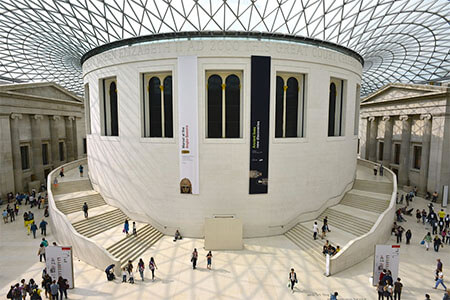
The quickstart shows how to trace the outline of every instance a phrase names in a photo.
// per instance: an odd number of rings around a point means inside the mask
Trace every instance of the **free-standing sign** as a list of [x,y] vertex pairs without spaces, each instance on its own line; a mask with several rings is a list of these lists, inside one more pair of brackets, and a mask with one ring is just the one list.
[[378,285],[380,275],[383,269],[390,270],[392,274],[392,278],[395,280],[398,276],[399,264],[399,257],[400,245],[376,245],[375,248],[374,262],[373,271],[373,285]]
[[49,246],[45,248],[46,257],[46,261],[47,273],[51,276],[52,280],[56,280],[57,281],[60,276],[68,281],[69,285],[69,289],[74,287],[73,266],[72,246],[65,247],[63,246]]
[[250,144],[250,161],[249,184],[249,194],[260,194],[268,192],[268,178],[269,124],[270,96],[270,85],[271,57],[253,56],[251,58],[251,118],[250,135],[251,139]]
[[182,56],[178,58],[178,91],[181,91],[178,93],[179,131],[179,144],[180,176],[179,181],[180,189],[180,193],[187,194],[199,194],[198,148],[198,111],[197,76],[197,56]]

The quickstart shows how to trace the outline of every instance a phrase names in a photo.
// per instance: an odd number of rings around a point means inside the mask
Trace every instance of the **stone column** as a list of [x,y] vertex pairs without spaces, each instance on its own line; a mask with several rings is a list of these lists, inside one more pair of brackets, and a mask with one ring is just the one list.
[[31,142],[32,154],[33,172],[37,180],[44,184],[45,178],[43,165],[42,154],[42,148],[41,125],[41,121],[44,117],[41,115],[32,115],[31,118],[31,131],[32,137]]
[[0,174],[0,198],[5,199],[7,193],[14,191],[14,172],[12,154],[11,149],[12,151],[11,135],[10,116],[9,114],[0,115]]
[[51,153],[51,157],[53,168],[57,168],[60,164],[59,153],[59,137],[58,126],[57,121],[61,119],[60,118],[59,116],[49,116],[50,126],[50,137]]
[[384,116],[382,121],[385,121],[385,130],[384,139],[383,160],[383,165],[388,168],[392,160],[392,147],[393,127],[393,119],[388,116]]
[[64,118],[65,122],[66,145],[67,159],[66,157],[67,162],[73,161],[74,159],[73,140],[73,123],[74,117],[66,117]]
[[74,156],[74,160],[77,160],[78,158],[78,142],[77,125],[77,121],[76,117],[74,117],[73,124],[73,146]]
[[23,186],[22,169],[21,159],[20,144],[19,124],[19,120],[22,119],[22,114],[16,114],[14,113],[10,115],[12,120],[11,125],[11,145],[13,162],[14,178],[14,182],[15,192],[24,192]]
[[428,172],[429,168],[430,151],[431,133],[432,132],[431,115],[429,114],[424,114],[420,116],[424,123],[424,129],[422,139],[422,145],[421,162],[419,182],[418,190],[420,194],[425,195],[427,191]]
[[377,118],[373,117],[369,117],[368,121],[370,122],[370,131],[369,150],[369,160],[372,161],[377,161],[377,138],[378,122]]
[[365,144],[364,155],[364,159],[369,160],[369,153],[370,135],[370,123],[369,118],[365,118],[366,128]]
[[410,152],[411,130],[411,119],[407,115],[403,115],[399,117],[402,122],[402,137],[400,153],[400,157],[399,176],[398,181],[399,189],[401,189],[409,184],[409,177],[410,161],[409,156]]

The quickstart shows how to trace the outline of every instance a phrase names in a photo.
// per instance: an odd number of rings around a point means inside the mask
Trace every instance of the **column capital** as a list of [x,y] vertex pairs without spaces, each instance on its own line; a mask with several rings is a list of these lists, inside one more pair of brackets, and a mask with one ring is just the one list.
[[60,120],[60,116],[56,115],[52,116],[51,115],[50,119],[55,121]]
[[371,116],[367,118],[369,122],[375,121],[375,117],[373,116]]
[[431,120],[432,116],[432,115],[428,113],[426,114],[421,114],[420,117],[421,120]]
[[43,115],[38,115],[37,113],[36,115],[32,115],[32,119],[39,120],[43,120],[44,116],[43,118]]
[[384,121],[388,121],[392,118],[389,116],[383,116],[382,119]]
[[409,117],[408,115],[400,115],[399,118],[401,121],[407,121]]
[[66,116],[67,120],[72,121],[76,119],[76,117],[72,116],[67,116],[67,118]]
[[22,119],[23,115],[21,114],[16,113],[12,113],[11,115],[11,119]]

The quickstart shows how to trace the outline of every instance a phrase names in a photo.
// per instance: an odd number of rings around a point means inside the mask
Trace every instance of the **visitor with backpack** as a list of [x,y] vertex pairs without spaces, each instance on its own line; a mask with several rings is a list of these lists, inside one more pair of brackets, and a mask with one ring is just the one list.
[[137,270],[139,273],[142,280],[143,282],[144,280],[144,274],[145,266],[144,262],[141,257],[138,263]]
[[149,269],[151,270],[152,274],[152,280],[153,282],[155,277],[154,274],[156,268],[157,270],[157,267],[153,257],[151,257],[149,263]]

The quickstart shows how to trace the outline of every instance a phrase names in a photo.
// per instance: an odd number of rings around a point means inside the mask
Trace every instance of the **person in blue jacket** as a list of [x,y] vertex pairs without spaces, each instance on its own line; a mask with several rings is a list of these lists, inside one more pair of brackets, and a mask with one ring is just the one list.
[[129,229],[129,225],[128,220],[125,220],[123,232],[127,234],[125,235],[128,235]]
[[33,222],[30,228],[30,229],[32,232],[33,233],[33,237],[36,238],[36,232],[38,228],[37,227],[35,223]]

